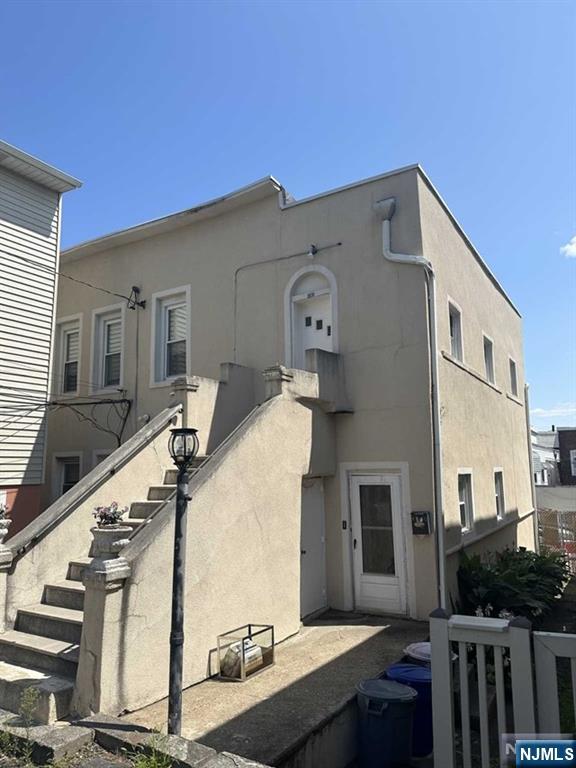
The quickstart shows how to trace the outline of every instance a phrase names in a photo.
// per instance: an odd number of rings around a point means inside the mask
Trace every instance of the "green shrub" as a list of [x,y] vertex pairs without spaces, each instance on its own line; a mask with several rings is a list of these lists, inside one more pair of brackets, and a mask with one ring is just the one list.
[[569,574],[566,558],[562,553],[547,551],[537,553],[521,549],[507,548],[500,552],[469,556],[462,553],[458,575],[460,599],[458,612],[470,615],[499,616],[523,616],[536,623],[551,610],[562,591]]

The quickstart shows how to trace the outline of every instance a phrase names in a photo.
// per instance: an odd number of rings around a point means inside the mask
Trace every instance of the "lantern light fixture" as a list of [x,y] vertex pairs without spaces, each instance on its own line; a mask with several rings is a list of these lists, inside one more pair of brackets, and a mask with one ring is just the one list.
[[197,455],[199,447],[199,440],[197,434],[197,429],[193,428],[181,427],[172,429],[168,445],[170,455],[175,465],[180,469],[186,468]]

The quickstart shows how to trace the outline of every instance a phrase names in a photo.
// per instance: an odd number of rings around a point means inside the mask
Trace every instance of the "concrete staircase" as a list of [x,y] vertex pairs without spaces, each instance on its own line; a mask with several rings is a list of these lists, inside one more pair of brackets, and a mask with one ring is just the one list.
[[[41,723],[48,723],[66,717],[69,713],[75,683],[83,621],[84,598],[83,573],[92,560],[89,556],[69,560],[66,576],[61,581],[45,584],[41,603],[18,609],[14,627],[0,634],[0,708],[18,713],[22,692],[29,687],[37,688],[39,696],[36,718]],[[166,470],[163,485],[149,487],[146,501],[134,501],[130,507],[128,519],[123,522],[136,530],[146,524],[149,517],[176,492],[176,470]],[[191,474],[202,464],[206,457],[198,457],[194,462]]]

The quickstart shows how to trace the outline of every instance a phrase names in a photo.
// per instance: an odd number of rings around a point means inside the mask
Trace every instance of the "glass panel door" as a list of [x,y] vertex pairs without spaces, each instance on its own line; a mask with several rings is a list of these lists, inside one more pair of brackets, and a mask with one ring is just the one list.
[[359,485],[360,501],[361,533],[363,572],[367,573],[387,575],[395,575],[395,563],[391,487],[387,485],[371,485]]

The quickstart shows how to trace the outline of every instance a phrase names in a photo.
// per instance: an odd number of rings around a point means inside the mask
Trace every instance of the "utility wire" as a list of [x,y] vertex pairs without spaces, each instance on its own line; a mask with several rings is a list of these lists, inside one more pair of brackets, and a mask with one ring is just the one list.
[[79,279],[20,255],[10,254],[11,257],[18,259],[48,273],[66,278],[74,282],[112,296],[126,300],[130,308],[134,309],[138,306],[144,309],[146,301],[138,300],[139,290],[134,286],[130,296],[126,296]]

